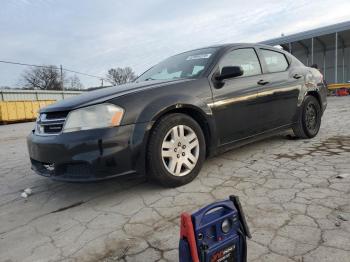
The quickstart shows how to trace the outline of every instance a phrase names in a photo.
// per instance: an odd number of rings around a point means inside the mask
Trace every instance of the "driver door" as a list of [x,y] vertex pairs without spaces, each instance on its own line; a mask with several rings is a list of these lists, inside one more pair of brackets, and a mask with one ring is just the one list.
[[257,99],[258,95],[258,91],[260,87],[258,83],[261,78],[261,66],[256,52],[254,48],[241,48],[232,50],[225,54],[218,64],[218,69],[221,73],[222,68],[228,66],[240,66],[243,70],[243,75],[238,77],[223,80],[219,89],[213,82],[213,100],[212,111],[215,119],[220,141],[220,146],[228,143],[246,138],[257,133],[259,129],[259,107]]

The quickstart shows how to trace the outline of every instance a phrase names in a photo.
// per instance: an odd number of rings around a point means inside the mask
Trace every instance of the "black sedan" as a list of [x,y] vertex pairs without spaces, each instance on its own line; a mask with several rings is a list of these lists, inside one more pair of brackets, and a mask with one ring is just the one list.
[[35,128],[28,137],[27,141],[32,168],[38,174],[59,180],[74,181],[88,181],[97,180],[135,173],[144,174],[166,186],[180,186],[193,180],[198,174],[205,159],[218,153],[288,129],[293,129],[295,135],[300,138],[311,138],[317,135],[321,122],[321,117],[326,107],[326,88],[321,74],[318,70],[307,67],[289,53],[269,46],[254,44],[227,44],[198,49],[172,56],[148,70],[132,83],[98,90],[67,99],[41,109]]

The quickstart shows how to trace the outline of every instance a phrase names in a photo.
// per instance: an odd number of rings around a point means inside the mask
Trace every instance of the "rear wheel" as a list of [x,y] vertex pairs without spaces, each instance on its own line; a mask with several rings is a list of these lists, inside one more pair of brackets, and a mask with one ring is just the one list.
[[293,127],[293,131],[296,136],[300,138],[312,138],[316,136],[319,131],[321,123],[321,110],[320,105],[318,101],[315,97],[311,96],[306,96],[303,103],[299,117],[297,122]]
[[205,158],[205,139],[201,128],[195,120],[184,114],[177,113],[175,114],[167,115],[158,122],[151,134],[150,140],[147,153],[148,167],[149,175],[158,182],[166,186],[173,187],[180,186],[193,180],[198,174]]

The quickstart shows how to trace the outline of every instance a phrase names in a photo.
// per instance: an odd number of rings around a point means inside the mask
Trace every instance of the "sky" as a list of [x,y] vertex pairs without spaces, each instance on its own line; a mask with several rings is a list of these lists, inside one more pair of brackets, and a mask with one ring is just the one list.
[[[350,0],[316,0],[273,0],[269,1],[253,0],[247,1],[225,0],[178,0],[174,1],[156,0],[13,0],[0,0],[0,60],[12,61],[33,64],[51,64],[94,75],[104,77],[109,68],[130,66],[138,74],[171,55],[191,49],[222,43],[247,42],[257,42],[280,36],[282,33],[286,35],[349,20]],[[25,67],[0,64],[0,86],[20,87],[19,79]],[[101,83],[93,78],[79,76],[86,87],[96,86]]]

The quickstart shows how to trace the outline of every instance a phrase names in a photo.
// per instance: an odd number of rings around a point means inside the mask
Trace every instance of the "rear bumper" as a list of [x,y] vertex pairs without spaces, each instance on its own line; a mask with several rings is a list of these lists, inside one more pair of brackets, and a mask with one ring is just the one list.
[[137,172],[139,158],[141,154],[143,136],[136,140],[134,136],[134,131],[139,130],[138,134],[145,134],[145,124],[134,125],[127,125],[114,128],[108,128],[80,131],[50,136],[38,136],[32,132],[27,138],[27,142],[32,168],[37,174],[57,180],[70,181],[94,181]]

